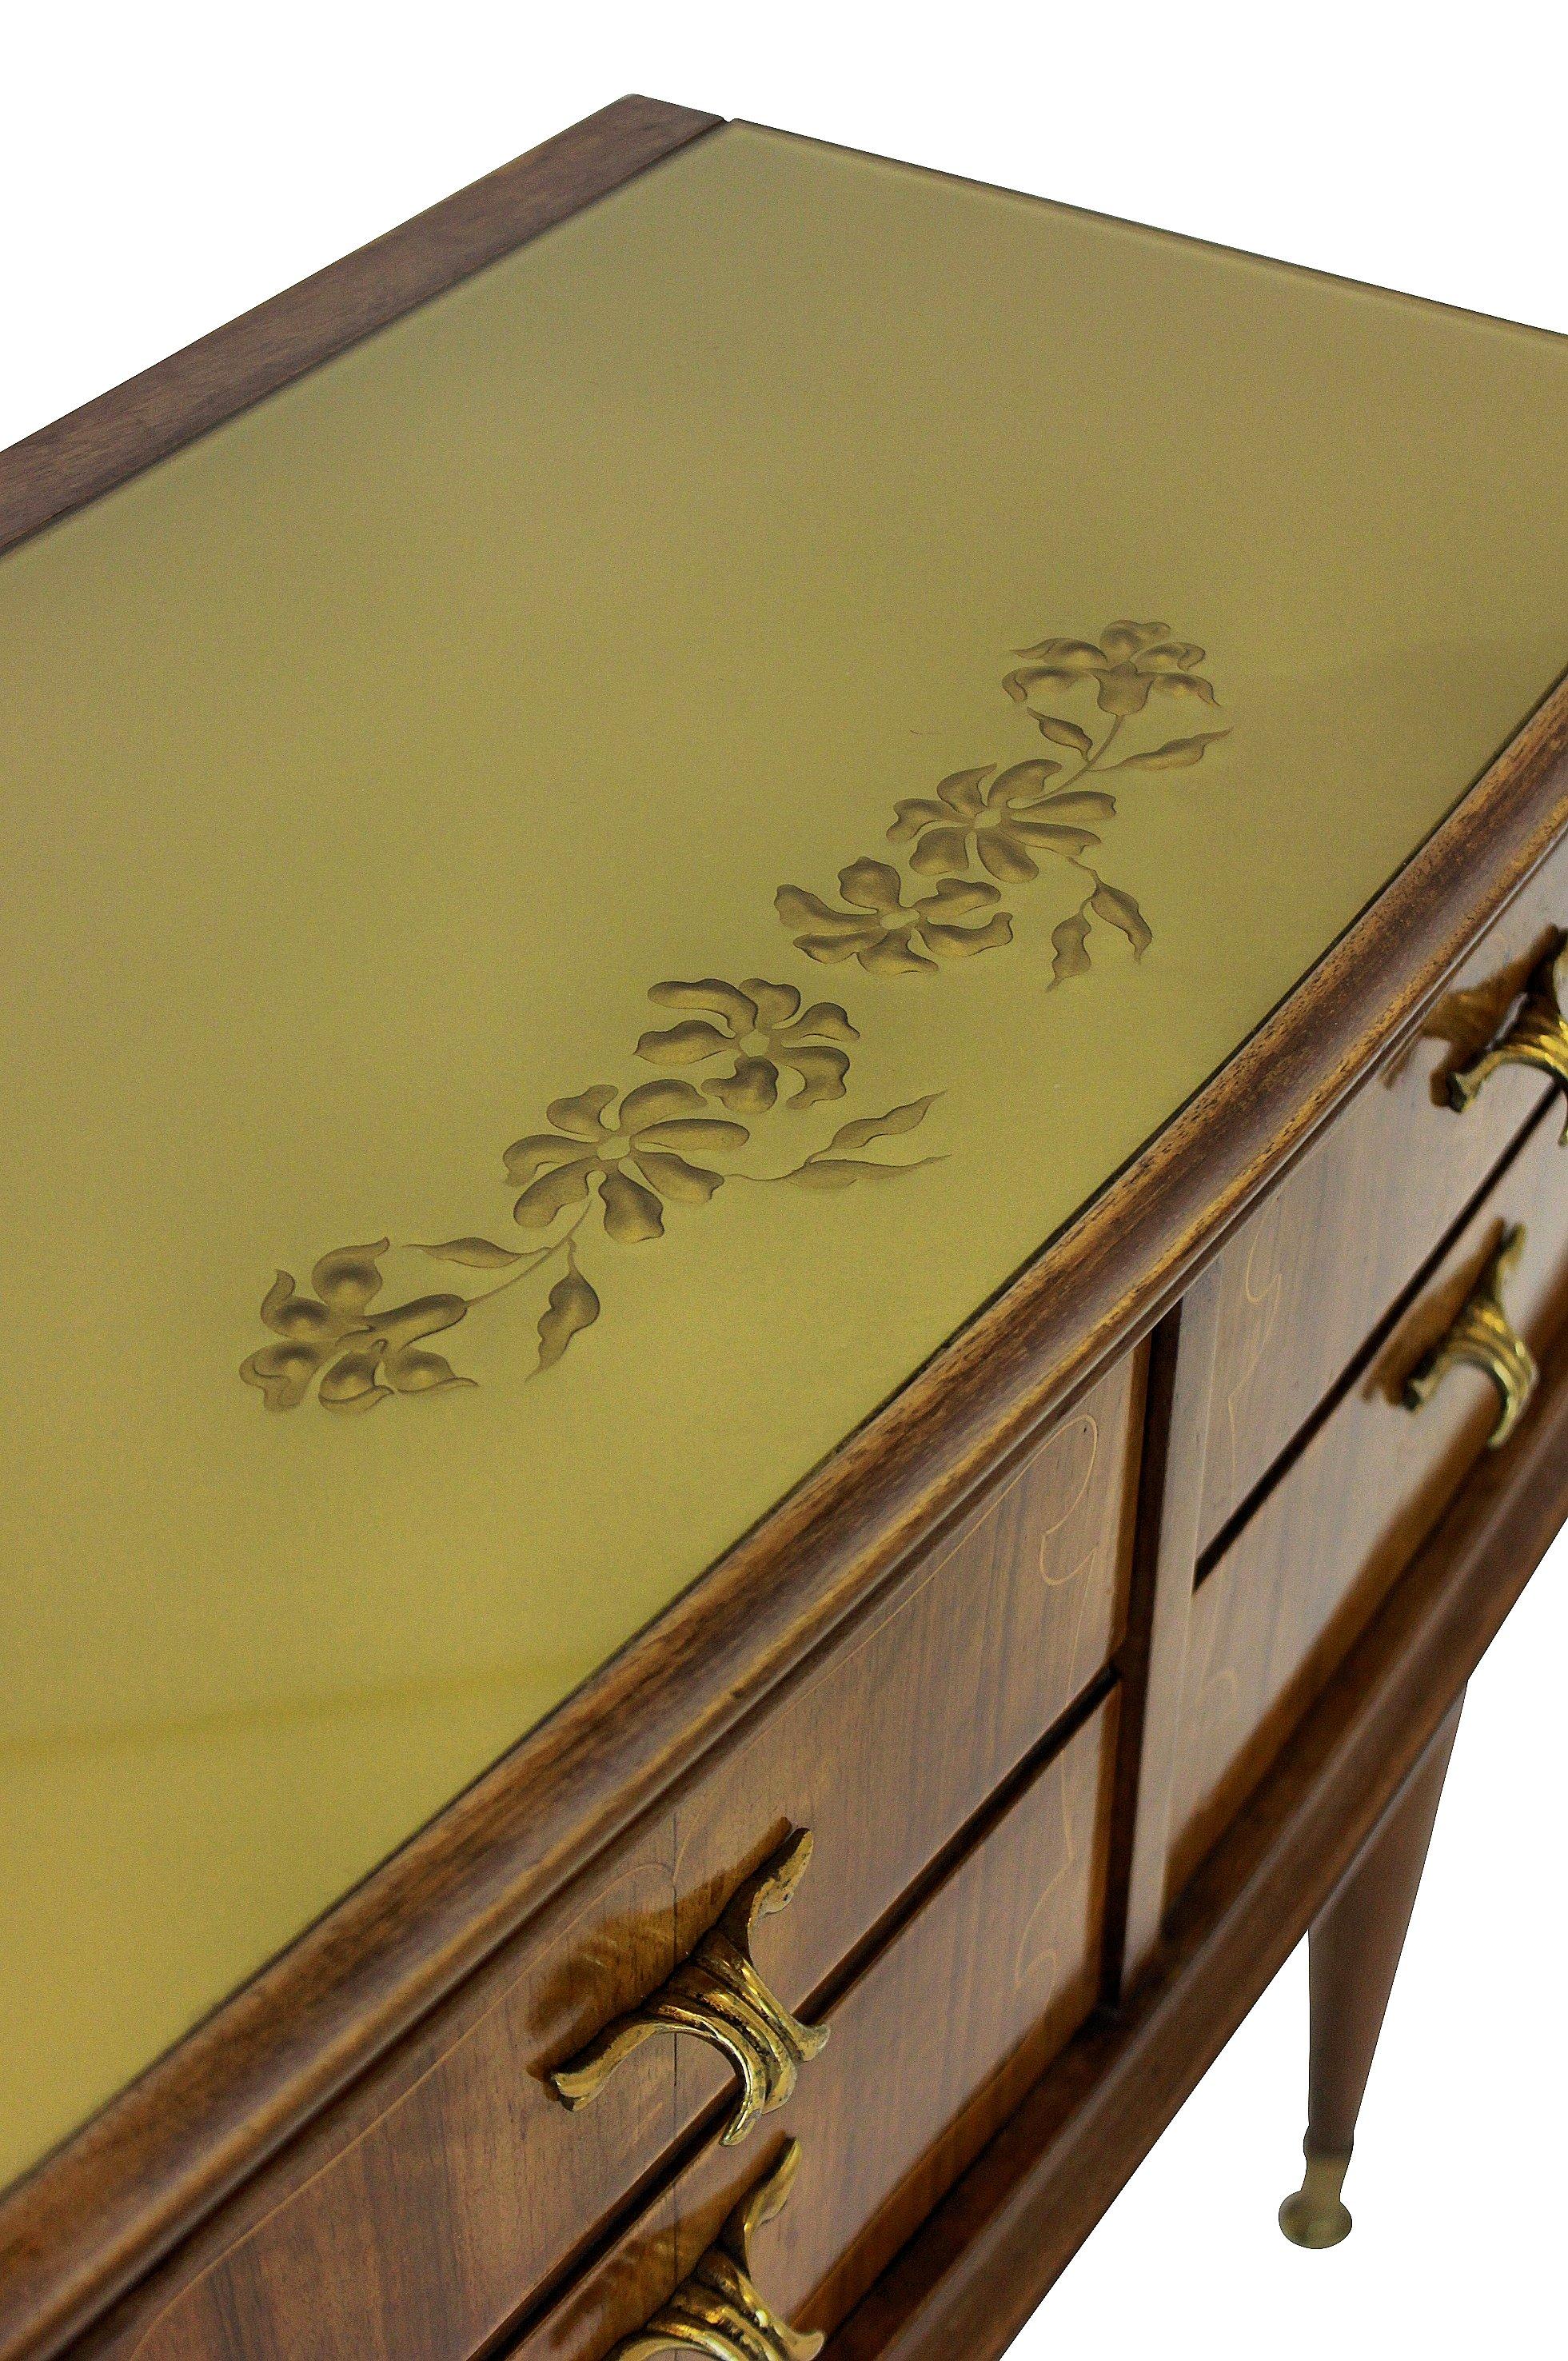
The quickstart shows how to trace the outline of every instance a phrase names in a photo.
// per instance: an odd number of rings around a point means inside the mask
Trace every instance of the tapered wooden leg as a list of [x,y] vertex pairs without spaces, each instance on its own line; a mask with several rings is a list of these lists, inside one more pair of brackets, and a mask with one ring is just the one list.
[[1280,2207],[1279,2224],[1287,2237],[1301,2246],[1323,2249],[1346,2237],[1353,2221],[1340,2196],[1360,2108],[1421,1876],[1464,1701],[1462,1695],[1356,1861],[1310,1930],[1310,2041],[1309,2109],[1304,2183]]

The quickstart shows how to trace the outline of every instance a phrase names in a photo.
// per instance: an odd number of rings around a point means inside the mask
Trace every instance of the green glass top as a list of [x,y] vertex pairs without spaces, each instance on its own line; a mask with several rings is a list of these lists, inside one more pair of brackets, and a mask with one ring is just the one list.
[[1211,1073],[1411,851],[1556,676],[1568,638],[1568,346],[1562,340],[739,126],[718,133],[11,555],[0,566],[6,989],[5,1220],[14,1327],[4,1367],[0,2175],[24,2168],[386,1854],[673,1598],[928,1356]]

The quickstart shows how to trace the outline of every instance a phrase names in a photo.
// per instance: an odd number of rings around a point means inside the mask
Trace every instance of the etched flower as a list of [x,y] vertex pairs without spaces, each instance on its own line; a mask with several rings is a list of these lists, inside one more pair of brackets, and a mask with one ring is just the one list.
[[926,875],[960,875],[968,871],[972,851],[992,876],[1005,883],[1029,882],[1039,874],[1031,846],[1075,859],[1102,840],[1083,821],[1114,816],[1114,798],[1102,792],[1068,789],[1047,795],[1041,792],[1062,765],[1041,758],[1020,763],[994,776],[995,764],[953,774],[938,784],[935,798],[905,798],[894,805],[898,817],[886,834],[894,843],[917,840],[909,857],[913,868]]
[[243,1380],[262,1391],[268,1410],[280,1411],[299,1406],[318,1377],[317,1398],[323,1406],[341,1413],[370,1410],[393,1393],[412,1394],[473,1383],[455,1374],[443,1356],[419,1349],[420,1340],[455,1325],[468,1310],[466,1298],[448,1294],[423,1297],[377,1313],[370,1309],[384,1282],[378,1259],[390,1248],[388,1238],[368,1245],[337,1249],[317,1260],[311,1276],[315,1296],[299,1294],[292,1275],[280,1269],[260,1307],[260,1318],[282,1341],[248,1356],[239,1370]]
[[696,1017],[666,1029],[643,1033],[636,1053],[651,1063],[685,1066],[732,1052],[730,1071],[703,1085],[707,1094],[741,1114],[758,1115],[773,1108],[778,1097],[781,1064],[799,1074],[802,1087],[786,1101],[791,1109],[803,1110],[822,1101],[844,1097],[850,1058],[839,1045],[860,1038],[842,1006],[817,1002],[800,1014],[802,994],[793,986],[751,978],[739,987],[711,977],[692,983],[666,982],[652,986],[648,997],[658,1005],[706,1011],[717,1023]]
[[598,1185],[606,1233],[619,1244],[639,1243],[663,1235],[663,1202],[705,1203],[722,1184],[724,1175],[686,1160],[687,1153],[726,1153],[745,1145],[750,1135],[742,1126],[710,1116],[701,1093],[689,1083],[672,1080],[640,1085],[623,1095],[614,1123],[604,1120],[618,1093],[612,1085],[597,1085],[576,1096],[556,1100],[545,1111],[553,1131],[523,1137],[504,1152],[507,1173],[522,1189],[514,1207],[515,1221],[525,1227],[544,1228],[565,1208],[586,1204],[591,1181]]
[[1143,711],[1153,690],[1176,697],[1194,697],[1212,706],[1218,702],[1212,683],[1192,669],[1205,659],[1203,648],[1176,640],[1166,623],[1121,620],[1107,625],[1098,644],[1068,638],[1050,638],[1017,653],[1025,664],[1006,676],[1002,686],[1014,700],[1023,704],[1036,688],[1069,689],[1085,678],[1096,680],[1099,709],[1120,718]]
[[902,904],[900,873],[889,864],[862,857],[839,872],[839,890],[851,911],[836,910],[816,895],[792,885],[779,888],[774,904],[785,927],[808,930],[795,935],[795,947],[816,961],[832,962],[854,957],[872,973],[893,974],[932,970],[936,961],[915,948],[916,941],[938,958],[967,956],[1011,941],[1011,919],[999,911],[981,926],[959,926],[950,922],[1000,899],[996,886],[943,877],[934,893],[908,906]]

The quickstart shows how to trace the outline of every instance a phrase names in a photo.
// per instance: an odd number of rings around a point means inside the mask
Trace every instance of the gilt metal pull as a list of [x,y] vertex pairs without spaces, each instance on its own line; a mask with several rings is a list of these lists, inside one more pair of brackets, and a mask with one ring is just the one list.
[[[1543,1071],[1568,1094],[1568,1024],[1562,1008],[1568,984],[1564,951],[1561,950],[1542,960],[1531,977],[1518,1013],[1500,1038],[1492,1047],[1448,1077],[1450,1104],[1461,1112],[1470,1105],[1490,1075],[1505,1065],[1520,1064]],[[1560,1144],[1568,1145],[1568,1122],[1566,1118]]]
[[734,2208],[716,2240],[643,2329],[622,2340],[612,2350],[608,2361],[652,2361],[652,2356],[696,2352],[717,2361],[814,2361],[825,2343],[822,2334],[798,2332],[773,2313],[758,2292],[751,2274],[750,2240],[756,2230],[777,2214],[786,2202],[801,2162],[799,2143],[791,2140],[775,2169]]
[[1518,1261],[1527,1237],[1523,1225],[1514,1225],[1508,1233],[1444,1335],[1423,1357],[1405,1381],[1405,1405],[1414,1411],[1430,1400],[1450,1368],[1464,1363],[1479,1368],[1495,1382],[1501,1399],[1500,1412],[1488,1441],[1491,1448],[1500,1447],[1513,1432],[1538,1382],[1539,1369],[1530,1349],[1510,1321],[1502,1301],[1502,1286]]
[[722,2145],[734,2145],[745,2137],[761,2114],[784,2104],[795,2088],[800,2064],[816,2057],[828,2042],[829,2027],[803,2026],[778,2002],[753,1967],[750,1954],[755,1923],[788,1905],[812,1856],[813,1839],[808,1831],[798,1831],[738,1890],[718,1922],[660,1988],[630,2013],[610,2022],[587,2047],[549,2078],[568,2108],[580,2108],[596,2097],[621,2060],[654,2033],[687,2034],[708,2042],[727,2055],[740,2079],[740,2098],[721,2136]]

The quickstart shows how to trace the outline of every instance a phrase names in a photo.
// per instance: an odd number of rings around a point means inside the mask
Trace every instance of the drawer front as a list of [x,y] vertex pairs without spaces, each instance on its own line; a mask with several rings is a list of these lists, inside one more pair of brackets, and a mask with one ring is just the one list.
[[[784,2007],[799,2012],[1103,1667],[1121,1636],[1144,1368],[1136,1355],[1110,1373],[960,1529],[916,1562],[874,1611],[812,1664],[682,1798],[596,1869],[549,1926],[521,1936],[229,2210],[225,2227],[195,2241],[184,2282],[136,2307],[136,2330],[116,2342],[146,2361],[461,2361],[506,2329],[538,2290],[569,2271],[598,2229],[734,2079],[713,2051],[694,2040],[652,2038],[620,2065],[587,2107],[569,2114],[546,2079],[604,2026],[652,1993],[713,1923],[735,1888],[797,1827],[812,1831],[816,1851],[794,1902],[757,1928],[755,1965]],[[763,2144],[759,2132],[733,2152],[745,2161]]]
[[1557,1111],[1549,1107],[1368,1366],[1196,1590],[1190,1628],[1181,1741],[1173,1805],[1171,1891],[1179,1887],[1237,1809],[1486,1446],[1499,1417],[1500,1392],[1479,1368],[1455,1367],[1414,1413],[1403,1402],[1405,1382],[1451,1325],[1513,1224],[1525,1224],[1526,1238],[1502,1289],[1509,1317],[1537,1351],[1568,1312],[1568,1148],[1559,1144]]
[[1371,1079],[1197,1284],[1215,1299],[1217,1352],[1199,1528],[1199,1550],[1207,1548],[1351,1362],[1364,1341],[1475,1197],[1552,1086],[1543,1074],[1518,1065],[1495,1072],[1462,1115],[1448,1104],[1448,1075],[1475,1058],[1502,1027],[1538,962],[1568,922],[1568,843],[1562,845],[1497,920],[1414,1040]]
[[799,2171],[786,2207],[752,2245],[757,2284],[770,2306],[795,2325],[830,2331],[855,2302],[1095,2005],[1116,1711],[1114,1693],[1047,1764],[828,2011],[831,2040],[764,2136],[736,2151],[708,2145],[649,2204],[552,2311],[525,2333],[507,2361],[594,2361],[648,2320],[707,2246],[732,2204],[767,2171],[786,2135],[800,2142]]

